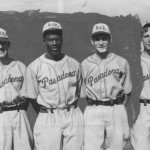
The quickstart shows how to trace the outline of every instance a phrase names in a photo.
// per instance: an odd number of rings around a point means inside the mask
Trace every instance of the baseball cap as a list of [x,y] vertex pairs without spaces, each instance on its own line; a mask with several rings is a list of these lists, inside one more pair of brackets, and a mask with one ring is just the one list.
[[148,21],[147,19],[144,23],[143,21],[142,28],[146,27],[150,27],[150,18]]
[[94,25],[93,28],[92,32],[92,36],[97,34],[102,33],[109,34],[110,35],[111,34],[110,31],[109,27],[105,24],[103,23],[98,23]]
[[8,36],[5,30],[1,28],[0,29],[0,41],[8,41]]
[[45,23],[43,27],[43,32],[42,30],[43,36],[45,32],[50,31],[48,32],[53,31],[58,31],[62,33],[62,26],[57,22],[52,21]]

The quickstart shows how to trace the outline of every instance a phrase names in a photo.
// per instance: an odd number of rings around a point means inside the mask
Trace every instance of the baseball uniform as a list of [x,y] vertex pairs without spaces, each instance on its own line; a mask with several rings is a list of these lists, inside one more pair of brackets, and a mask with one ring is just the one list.
[[[132,134],[131,138],[131,142],[135,150],[139,150],[143,149],[146,150],[150,150],[150,116],[149,117],[150,111],[150,57],[144,50],[141,55],[141,63],[143,74],[143,87],[140,96],[140,102],[141,100],[140,107],[140,112],[138,117],[131,131]],[[142,101],[143,99],[143,103]]]
[[[37,99],[37,103],[41,106],[39,114],[35,123],[34,130],[35,150],[58,150],[62,149],[67,150],[83,150],[83,115],[80,110],[76,105],[78,100],[81,87],[81,73],[80,64],[74,59],[66,55],[62,59],[58,61],[51,60],[46,58],[44,54],[38,58],[34,61],[28,66],[26,76],[27,74],[27,96],[32,99]],[[45,110],[46,108],[46,112],[42,112],[43,106]]]
[[[95,53],[87,58],[82,62],[83,78],[84,79],[83,86],[81,94],[81,97],[87,98],[88,104],[85,110],[84,115],[85,126],[84,139],[84,150],[92,150],[90,149],[98,150],[102,150],[103,148],[102,146],[105,138],[103,133],[106,132],[106,150],[122,150],[125,144],[125,139],[129,138],[129,131],[128,120],[126,110],[124,105],[119,103],[118,102],[115,106],[115,102],[118,96],[118,93],[122,93],[121,95],[130,93],[132,88],[129,65],[127,60],[113,53],[109,53],[106,59],[100,59],[97,53]],[[89,100],[92,101],[93,105],[90,105]],[[110,101],[111,104],[106,103]]]
[[21,62],[13,59],[8,65],[0,65],[0,77],[1,85],[2,85],[0,89],[0,102],[1,106],[0,113],[0,149],[3,150],[32,150],[32,144],[33,140],[32,136],[32,132],[28,119],[26,115],[26,111],[23,109],[19,108],[19,104],[17,109],[15,104],[13,103],[15,98],[18,96],[25,96],[26,94],[25,87],[23,86],[24,82],[24,78],[26,69],[25,65]]

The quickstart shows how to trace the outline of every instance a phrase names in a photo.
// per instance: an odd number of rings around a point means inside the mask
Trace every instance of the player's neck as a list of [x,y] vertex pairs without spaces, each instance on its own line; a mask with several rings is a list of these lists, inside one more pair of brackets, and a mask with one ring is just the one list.
[[97,52],[98,56],[102,59],[106,59],[108,55],[108,54],[111,52],[107,51],[103,53],[101,53]]
[[144,50],[150,57],[150,50],[144,49]]
[[8,56],[1,58],[0,59],[0,65],[7,65],[11,63],[12,62],[12,58]]
[[57,55],[52,55],[48,53],[46,53],[45,56],[48,60],[49,59],[56,61],[60,61],[64,56],[64,55],[65,54],[61,53]]

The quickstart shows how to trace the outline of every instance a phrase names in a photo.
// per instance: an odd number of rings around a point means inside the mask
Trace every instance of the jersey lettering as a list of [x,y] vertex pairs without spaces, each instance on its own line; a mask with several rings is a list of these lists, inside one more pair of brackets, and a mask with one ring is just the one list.
[[15,77],[11,77],[11,73],[8,78],[4,79],[2,82],[3,85],[8,83],[11,82],[11,83],[14,82],[23,82],[24,79],[23,76]]
[[57,78],[49,79],[48,77],[44,77],[41,81],[43,85],[44,83],[44,89],[46,87],[46,83],[50,84],[48,85],[56,84],[57,82],[62,80],[66,78],[72,77],[76,75],[76,71],[71,71],[73,72],[66,73],[63,71],[62,75],[58,75]]
[[121,70],[120,72],[119,69],[116,69],[108,70],[108,67],[105,72],[100,74],[96,77],[95,78],[92,76],[91,75],[88,79],[88,81],[92,87],[94,81],[94,83],[96,83],[101,79],[108,76],[112,74],[119,74],[119,77],[122,78],[124,74]]
[[53,27],[56,28],[61,29],[61,26],[57,23],[53,22],[49,22],[51,23],[48,23],[48,25],[51,29]]
[[96,26],[96,30],[104,30],[105,32],[106,29],[104,25],[99,25],[101,26]]
[[143,77],[143,81],[149,80],[150,79],[150,75],[148,74],[144,76]]

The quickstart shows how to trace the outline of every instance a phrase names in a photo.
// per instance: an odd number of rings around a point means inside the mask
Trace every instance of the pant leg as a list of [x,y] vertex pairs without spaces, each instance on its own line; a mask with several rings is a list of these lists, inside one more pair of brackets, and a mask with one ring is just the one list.
[[142,104],[140,104],[140,112],[138,117],[132,129],[131,130],[131,143],[134,149],[135,150],[150,150],[150,106],[148,103],[147,106],[145,106]]
[[125,108],[124,105],[117,105],[113,106],[113,109],[112,116],[108,122],[106,128],[106,150],[122,150],[126,143],[130,135],[128,121],[127,113]]
[[69,112],[66,111],[68,110],[65,110],[62,112],[64,117],[63,140],[63,150],[83,150],[83,145],[84,129],[84,120],[83,115],[80,109],[78,108],[71,108]]
[[39,113],[39,114],[35,123],[34,130],[34,135],[35,145],[34,149],[37,150],[60,150],[62,146],[62,124],[59,111],[55,110],[54,113],[51,113],[50,111],[47,113]]
[[2,112],[4,113],[0,113],[0,150],[12,150],[13,144],[13,139],[12,128],[12,124],[11,120],[8,115],[8,112]]
[[13,135],[14,150],[32,150],[33,148],[33,136],[30,124],[29,123],[26,113],[24,110],[22,110],[18,111],[20,112],[16,111],[11,112],[14,113],[12,120],[13,122],[13,133],[14,137]]
[[107,113],[107,110],[104,109],[107,107],[103,106],[87,106],[85,110],[84,117],[85,124],[84,139],[84,150],[103,150],[104,136],[105,126],[104,115],[108,114]]

